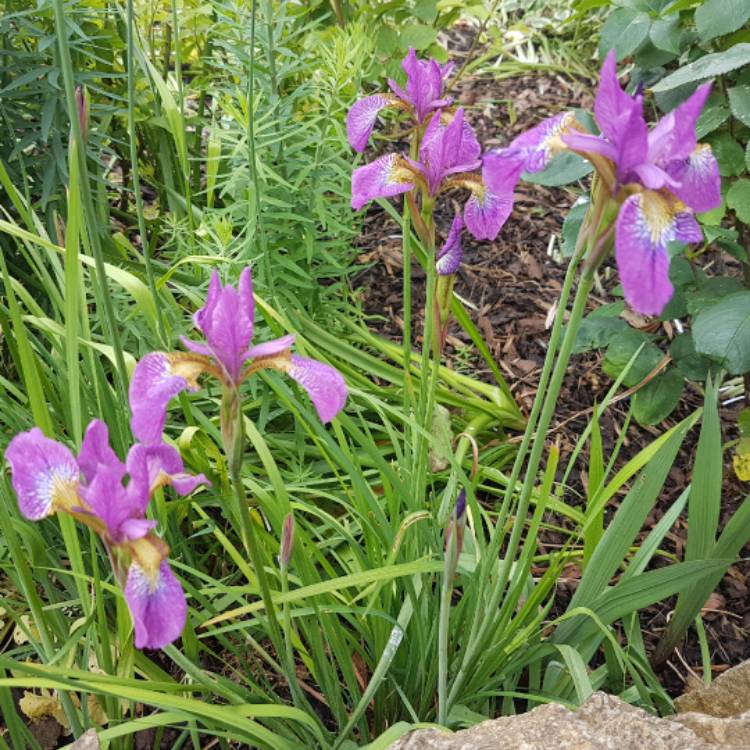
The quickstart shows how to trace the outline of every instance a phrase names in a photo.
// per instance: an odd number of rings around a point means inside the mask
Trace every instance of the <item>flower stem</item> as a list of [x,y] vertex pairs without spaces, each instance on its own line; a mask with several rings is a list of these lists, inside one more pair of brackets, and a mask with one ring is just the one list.
[[435,225],[432,212],[432,200],[424,199],[422,217],[428,231],[425,268],[426,274],[426,299],[423,312],[424,320],[421,365],[420,393],[417,416],[417,423],[420,430],[417,436],[416,474],[416,484],[414,496],[417,500],[424,499],[427,482],[427,472],[426,467],[435,400],[435,392],[439,373],[440,351],[436,334],[434,313],[436,278],[435,259]]
[[[259,588],[269,624],[269,633],[272,644],[280,661],[285,652],[269,584],[253,522],[241,479],[242,449],[244,441],[244,430],[242,408],[236,409],[235,434],[229,437],[233,445],[224,445],[228,461],[236,506],[236,515],[239,520],[242,540],[256,575]],[[286,675],[292,691],[292,673]]]

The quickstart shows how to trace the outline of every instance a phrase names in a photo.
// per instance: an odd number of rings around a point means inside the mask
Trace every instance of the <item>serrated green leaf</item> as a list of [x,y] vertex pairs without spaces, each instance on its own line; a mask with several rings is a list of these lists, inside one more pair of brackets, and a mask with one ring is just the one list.
[[599,46],[600,55],[604,56],[611,49],[615,49],[618,61],[631,54],[643,43],[648,36],[651,24],[651,20],[647,13],[629,8],[617,8],[610,14],[602,27]]
[[742,148],[738,142],[727,132],[713,134],[705,140],[711,147],[718,164],[720,174],[724,177],[736,176],[740,174],[744,171],[744,153]]
[[750,224],[750,179],[740,179],[732,184],[726,196],[727,204],[730,209],[734,210],[738,218],[745,224]]
[[730,111],[728,107],[721,105],[706,107],[699,117],[696,126],[696,138],[700,140],[723,124],[730,117]]
[[716,37],[725,35],[737,30],[750,18],[750,4],[745,0],[707,0],[695,10],[694,19],[701,41],[706,42]]
[[750,63],[750,43],[739,43],[722,52],[709,54],[679,69],[656,84],[651,89],[655,92],[667,91],[674,88],[724,74]]
[[738,85],[728,90],[728,93],[732,114],[746,126],[750,127],[750,85]]
[[693,334],[696,351],[712,358],[721,363],[730,374],[737,375],[750,371],[750,291],[741,291],[728,296],[697,315],[693,324]]

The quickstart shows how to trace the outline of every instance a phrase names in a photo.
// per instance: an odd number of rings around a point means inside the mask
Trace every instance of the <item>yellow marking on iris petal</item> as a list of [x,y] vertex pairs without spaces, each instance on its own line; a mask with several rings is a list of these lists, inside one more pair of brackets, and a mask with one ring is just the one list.
[[155,586],[159,576],[161,562],[168,556],[169,548],[163,540],[153,534],[149,534],[139,539],[130,541],[121,546],[126,546],[133,560],[143,571],[153,586]]
[[208,373],[220,377],[219,372],[216,367],[211,364],[209,357],[200,354],[177,352],[167,354],[170,371],[174,375],[184,378],[190,387],[196,389],[198,388],[198,377],[204,373]]
[[86,505],[80,497],[78,493],[78,480],[73,480],[67,476],[61,476],[58,474],[53,474],[51,482],[52,488],[51,494],[52,502],[52,513],[59,510],[69,512],[74,508],[86,507]]
[[657,245],[661,244],[664,237],[674,222],[676,214],[680,212],[681,203],[675,199],[670,200],[666,195],[653,191],[644,191],[640,197],[641,209],[646,229],[648,230],[652,244]]
[[574,129],[581,129],[576,127],[575,115],[571,112],[567,112],[564,116],[545,139],[543,143],[543,148],[553,157],[564,151],[568,148],[561,136],[566,133]]

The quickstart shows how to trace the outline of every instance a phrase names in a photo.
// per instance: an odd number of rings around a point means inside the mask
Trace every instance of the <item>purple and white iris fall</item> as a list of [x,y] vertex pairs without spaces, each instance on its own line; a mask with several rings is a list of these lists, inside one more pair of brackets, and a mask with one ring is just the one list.
[[364,152],[379,112],[387,106],[410,112],[420,138],[417,160],[404,154],[388,153],[355,170],[352,176],[352,207],[357,211],[373,199],[396,196],[419,188],[425,198],[433,199],[441,192],[457,188],[469,190],[470,195],[465,204],[463,218],[467,228],[478,240],[494,240],[510,213],[513,201],[494,194],[486,185],[477,171],[481,164],[481,148],[472,127],[465,121],[463,108],[449,112],[451,100],[443,95],[443,83],[450,70],[450,66],[440,66],[435,60],[419,61],[412,49],[402,63],[407,75],[406,91],[402,90],[393,81],[388,82],[395,94],[377,94],[360,99],[350,110],[347,121],[347,133],[350,144],[358,152]]
[[286,373],[306,390],[322,422],[330,422],[343,407],[347,396],[347,388],[339,372],[327,364],[292,354],[293,334],[254,346],[250,345],[254,329],[254,301],[250,268],[242,271],[237,289],[229,284],[222,286],[217,272],[213,272],[204,306],[193,317],[195,325],[205,338],[205,344],[182,337],[182,342],[189,352],[150,352],[138,362],[130,382],[129,397],[132,413],[131,427],[135,436],[146,445],[161,442],[168,402],[182,390],[198,390],[197,378],[204,373],[212,374],[230,390],[235,391],[244,380],[258,370],[267,368]]
[[661,313],[674,292],[668,276],[669,264],[668,246],[671,241],[693,243],[702,241],[702,232],[693,214],[717,207],[721,199],[718,166],[709,146],[697,143],[695,126],[710,90],[710,84],[701,85],[687,100],[661,119],[649,130],[645,119],[642,94],[628,95],[621,87],[617,78],[615,53],[611,51],[604,62],[594,108],[599,136],[584,132],[572,113],[562,113],[546,120],[517,138],[507,147],[487,154],[483,160],[483,178],[493,193],[503,196],[512,204],[513,192],[522,172],[538,172],[545,168],[557,153],[569,149],[587,158],[597,170],[606,200],[614,200],[619,207],[615,224],[615,255],[626,300],[637,312],[652,315]]
[[47,437],[37,428],[15,435],[4,454],[11,466],[13,487],[17,495],[21,513],[29,520],[36,521],[59,512],[68,513],[95,531],[107,548],[134,622],[136,648],[162,648],[180,636],[186,620],[187,606],[183,591],[167,561],[169,547],[153,532],[156,522],[145,517],[151,495],[160,485],[171,484],[179,494],[189,494],[200,484],[208,484],[206,477],[186,474],[179,453],[172,447],[164,444],[149,446],[137,444],[131,447],[124,464],[110,447],[107,426],[98,419],[88,425],[77,460],[66,446]]

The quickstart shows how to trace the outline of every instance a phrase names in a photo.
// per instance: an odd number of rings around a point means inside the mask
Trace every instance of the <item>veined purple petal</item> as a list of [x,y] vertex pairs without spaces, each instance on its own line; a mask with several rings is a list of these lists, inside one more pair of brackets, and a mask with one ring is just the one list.
[[185,336],[180,336],[180,341],[188,350],[201,355],[212,357],[213,353],[212,349],[208,345],[194,341]]
[[129,400],[132,413],[131,426],[133,433],[139,441],[148,444],[159,443],[164,429],[167,407],[170,400],[179,393],[189,387],[186,378],[174,374],[171,361],[168,355],[162,352],[151,352],[141,359],[136,366],[129,386]]
[[355,170],[352,176],[352,196],[351,205],[354,210],[358,210],[371,200],[381,197],[389,197],[410,191],[414,187],[413,176],[402,158],[396,154],[387,154]]
[[293,344],[295,339],[295,334],[289,334],[284,336],[258,345],[250,348],[248,352],[248,357],[254,359],[277,355],[289,350]]
[[448,125],[441,125],[439,113],[433,117],[425,131],[420,149],[420,161],[424,167],[429,189],[432,195],[436,195],[445,176],[455,173],[475,170],[480,164],[481,148],[471,126],[465,122],[463,108],[458,108]]
[[594,107],[594,112],[597,123],[604,137],[614,144],[619,143],[623,135],[623,127],[630,117],[632,109],[637,106],[635,99],[627,94],[621,87],[617,77],[616,54],[614,50],[610,50],[602,66],[600,74],[600,81],[596,96]]
[[158,521],[144,518],[132,518],[124,521],[120,526],[120,534],[123,541],[134,541],[143,538],[156,527]]
[[512,202],[513,193],[520,179],[520,175],[524,170],[525,156],[512,148],[503,148],[486,153],[483,157],[482,172],[482,180],[492,194],[499,196],[508,196]]
[[662,165],[674,160],[687,158],[695,150],[697,143],[695,131],[696,123],[711,89],[711,83],[700,85],[693,94],[673,111],[661,118],[648,135],[648,161]]
[[129,569],[124,594],[133,619],[135,631],[135,647],[141,649],[147,648],[152,649],[163,648],[178,638],[184,629],[187,613],[187,605],[184,593],[180,584],[172,572],[167,561],[163,560],[155,571],[147,571],[137,563],[132,563]]
[[666,170],[677,184],[670,187],[671,192],[694,211],[700,213],[711,210],[719,206],[721,202],[721,181],[718,165],[709,145],[705,144],[699,144],[689,157],[671,162],[667,165]]
[[513,192],[496,195],[485,188],[485,190],[473,191],[466,203],[464,209],[464,218],[466,226],[474,237],[479,240],[494,240],[512,212],[513,204]]
[[228,284],[222,287],[218,279],[218,274],[214,271],[209,288],[209,292],[206,304],[195,316],[196,324],[206,338],[209,350],[216,363],[221,367],[230,381],[234,383],[239,382],[243,361],[253,334],[254,314],[254,304],[252,290],[251,268],[245,268],[240,277],[238,289]]
[[672,185],[673,181],[667,173],[659,167],[649,163],[643,163],[635,168],[634,171],[637,175],[641,184],[647,188],[654,190],[658,190]]
[[616,161],[618,152],[614,145],[599,136],[572,131],[561,136],[564,143],[572,150],[582,154],[591,153],[597,153],[612,161]]
[[93,419],[86,430],[78,457],[78,465],[85,480],[89,483],[93,480],[100,467],[106,467],[115,468],[120,471],[121,479],[125,472],[125,467],[109,444],[108,427],[104,422],[98,419]]
[[149,497],[145,497],[145,502],[126,491],[122,483],[122,474],[118,467],[105,465],[100,465],[92,481],[86,486],[80,489],[81,496],[89,506],[92,513],[106,524],[108,534],[115,543],[120,543],[126,540],[122,527],[126,521],[142,517]]
[[627,118],[623,118],[621,125],[621,136],[614,144],[617,150],[616,163],[618,180],[623,184],[633,180],[632,174],[636,167],[646,162],[648,157],[648,129],[644,118],[642,96],[638,96],[633,107],[627,112]]
[[63,445],[45,436],[38,427],[14,436],[5,452],[5,456],[11,467],[13,487],[17,495],[21,513],[29,520],[39,520],[54,513],[57,509],[74,507],[76,503],[79,478],[79,467],[71,452]]
[[446,100],[441,98],[444,79],[451,73],[452,65],[441,66],[434,60],[419,60],[414,49],[410,48],[402,63],[403,68],[407,75],[406,91],[393,81],[389,79],[389,85],[396,95],[413,108],[418,122],[422,124],[430,113],[442,106],[446,106]]
[[194,313],[193,318],[195,327],[203,332],[203,323],[211,317],[220,297],[222,289],[221,281],[217,271],[213,269],[205,301],[203,307]]
[[668,276],[669,264],[668,244],[673,241],[698,242],[702,239],[702,233],[693,216],[663,194],[649,191],[627,197],[621,208],[616,222],[615,241],[617,264],[626,299],[633,309],[644,315],[659,315],[671,298],[674,290]]
[[439,275],[451,275],[455,274],[459,267],[463,256],[463,250],[461,242],[461,231],[463,227],[463,220],[460,214],[457,213],[454,218],[449,233],[443,246],[437,255],[436,264],[436,270]]
[[319,361],[293,355],[286,371],[289,376],[300,384],[307,392],[322,422],[326,423],[331,421],[344,406],[348,392],[344,379],[336,369]]
[[575,121],[575,115],[570,112],[562,112],[544,120],[534,127],[515,138],[507,148],[523,156],[523,171],[534,173],[541,171],[549,164],[553,157],[565,149],[565,143],[561,136],[570,131]]
[[185,473],[182,459],[178,451],[169,444],[150,445],[134,444],[127,455],[127,469],[130,476],[128,491],[143,504],[143,512],[151,495],[156,488],[165,484],[171,484],[180,495],[190,494],[200,484],[211,485],[203,474],[193,476]]
[[356,152],[364,152],[371,135],[379,112],[384,108],[392,105],[393,99],[390,95],[376,94],[359,99],[351,108],[347,116],[347,136],[349,143]]

